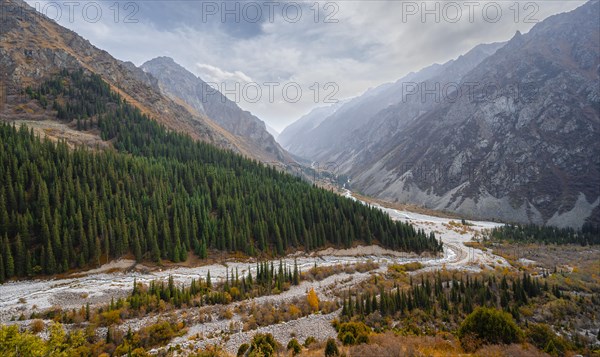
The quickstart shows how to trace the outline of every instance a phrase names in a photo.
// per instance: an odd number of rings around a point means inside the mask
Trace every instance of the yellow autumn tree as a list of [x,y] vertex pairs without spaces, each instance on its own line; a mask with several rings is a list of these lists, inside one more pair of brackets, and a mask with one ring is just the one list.
[[307,295],[307,299],[308,303],[314,312],[317,312],[319,309],[319,300],[317,295],[313,288],[311,288]]

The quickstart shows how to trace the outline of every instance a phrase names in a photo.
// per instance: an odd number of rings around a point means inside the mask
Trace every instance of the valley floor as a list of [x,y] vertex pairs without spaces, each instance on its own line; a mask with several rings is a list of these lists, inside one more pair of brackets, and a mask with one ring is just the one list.
[[[390,264],[420,262],[426,270],[434,270],[442,268],[478,271],[483,267],[510,266],[506,260],[487,251],[467,247],[463,244],[468,241],[482,229],[493,227],[499,224],[488,222],[472,222],[467,230],[460,230],[451,219],[380,207],[391,215],[393,219],[407,221],[428,232],[432,230],[444,241],[444,254],[437,257],[419,256],[409,253],[391,251],[377,246],[360,246],[349,249],[328,249],[310,254],[298,253],[282,259],[291,266],[296,261],[301,271],[307,271],[314,266],[322,267],[373,261],[379,266],[375,271],[349,274],[342,272],[334,274],[321,281],[305,281],[280,294],[253,299],[252,303],[258,304],[266,302],[278,304],[304,297],[310,288],[314,288],[322,300],[335,299],[332,292],[351,287],[367,279],[375,272],[385,272]],[[107,304],[112,298],[125,297],[131,292],[134,280],[140,283],[148,283],[153,280],[166,280],[170,275],[178,283],[188,284],[193,278],[205,277],[209,271],[213,281],[223,280],[227,271],[238,270],[242,277],[250,270],[255,275],[256,263],[230,260],[221,263],[188,268],[182,267],[167,269],[150,269],[129,260],[113,261],[95,270],[58,279],[12,281],[0,286],[0,322],[6,323],[22,314],[28,317],[32,312],[57,307],[64,309],[78,309],[89,302],[92,306]],[[324,338],[335,336],[335,331],[330,324],[337,314],[332,313],[325,315],[310,315],[287,323],[261,327],[256,330],[231,334],[224,345],[228,352],[235,353],[240,344],[248,341],[255,332],[270,332],[279,339],[286,340],[293,334],[302,340],[309,336]],[[219,320],[209,323],[199,323],[190,327],[186,335],[175,339],[171,345],[186,345],[200,347],[210,343],[218,343],[222,340],[221,331],[229,331],[232,322],[240,321],[235,315],[232,320]],[[159,319],[159,316],[130,320],[122,327],[135,329]],[[198,342],[188,342],[189,338],[201,332],[203,336],[215,336]],[[28,321],[15,322],[26,325]]]
[[[193,278],[206,277],[208,271],[216,282],[224,278],[227,270],[238,270],[241,276],[246,275],[249,269],[255,275],[256,266],[254,262],[241,262],[230,260],[221,263],[189,268],[156,269],[152,270],[129,260],[122,260],[112,262],[94,270],[64,278],[48,280],[24,280],[8,282],[0,286],[0,322],[5,322],[22,313],[27,315],[36,310],[41,310],[57,306],[66,309],[78,308],[87,303],[93,305],[109,303],[112,298],[125,297],[131,290],[134,280],[141,283],[148,283],[153,280],[165,280],[171,275],[177,283],[189,283]],[[499,225],[499,223],[471,221],[472,226],[463,231],[450,223],[451,219],[380,207],[394,219],[407,221],[427,232],[432,230],[444,241],[444,255],[436,257],[420,257],[410,253],[392,251],[376,246],[364,247],[360,246],[349,249],[328,249],[310,254],[298,253],[286,257],[282,260],[292,266],[295,260],[302,271],[306,271],[315,265],[322,266],[331,266],[341,264],[351,264],[370,260],[380,264],[380,271],[386,271],[388,264],[408,263],[417,261],[423,264],[428,271],[441,268],[452,269],[479,270],[484,267],[509,266],[506,260],[487,251],[471,248],[463,245],[481,230]]]
[[[468,221],[466,225],[453,219],[378,206],[396,220],[406,221],[428,232],[433,231],[444,242],[444,252],[439,257],[423,256],[384,249],[378,246],[359,246],[348,249],[327,249],[309,254],[299,252],[281,259],[289,266],[297,264],[303,273],[314,267],[331,267],[334,271],[322,279],[304,280],[298,285],[280,293],[232,303],[224,306],[211,306],[200,308],[185,308],[128,319],[116,328],[124,333],[130,328],[134,331],[166,319],[186,322],[186,328],[181,336],[175,338],[166,346],[156,348],[154,352],[176,349],[182,351],[191,351],[217,344],[222,350],[234,355],[242,343],[248,343],[257,332],[270,333],[282,343],[296,337],[301,342],[311,336],[322,342],[330,337],[336,338],[337,333],[330,323],[339,316],[340,310],[295,318],[288,321],[248,327],[249,312],[257,306],[266,306],[271,309],[288,306],[305,299],[310,288],[316,291],[321,301],[338,301],[341,292],[352,289],[378,275],[383,276],[392,265],[420,262],[419,269],[409,274],[443,270],[470,272],[511,270],[516,265],[536,263],[525,259],[518,260],[500,249],[498,255],[482,245],[472,241],[482,236],[480,231],[501,225],[493,222]],[[189,284],[192,279],[205,278],[209,271],[213,281],[217,283],[225,279],[227,272],[238,271],[241,277],[249,271],[256,276],[256,263],[252,261],[241,261],[230,258],[223,262],[194,267],[159,268],[137,265],[131,260],[114,261],[97,269],[53,280],[32,280],[12,281],[0,286],[0,323],[30,326],[31,320],[16,321],[20,315],[29,316],[32,312],[59,307],[63,310],[79,309],[88,302],[92,306],[102,306],[119,297],[127,297],[131,292],[134,281],[145,284],[158,280],[165,281],[170,277],[178,284]],[[372,268],[365,271],[345,271],[339,267],[356,265],[368,261],[373,262]],[[106,328],[99,328],[98,335],[106,334]],[[600,256],[599,251],[592,249],[593,256]],[[345,195],[355,199],[349,191]]]

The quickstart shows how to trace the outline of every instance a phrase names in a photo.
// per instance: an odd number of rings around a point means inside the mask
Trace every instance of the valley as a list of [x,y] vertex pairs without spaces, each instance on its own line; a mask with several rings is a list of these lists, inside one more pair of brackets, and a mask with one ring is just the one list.
[[[497,223],[471,221],[468,232],[459,232],[448,224],[454,220],[405,211],[379,207],[396,220],[408,221],[419,228],[435,231],[444,243],[444,252],[437,256],[419,256],[413,253],[398,252],[375,246],[358,246],[348,249],[329,248],[311,253],[298,252],[272,262],[277,265],[281,261],[291,267],[295,262],[302,272],[308,272],[314,266],[322,267],[351,266],[366,262],[373,262],[378,268],[365,272],[347,273],[343,271],[336,272],[322,280],[304,282],[280,294],[261,297],[252,300],[252,304],[261,304],[267,302],[280,305],[295,299],[302,299],[311,287],[317,291],[321,300],[337,300],[334,292],[352,287],[375,274],[384,274],[391,265],[419,262],[423,267],[418,271],[435,271],[440,269],[474,271],[506,267],[510,266],[505,259],[490,252],[464,246],[478,231],[501,225]],[[152,280],[165,281],[171,276],[177,284],[189,284],[191,280],[206,277],[208,271],[214,282],[223,281],[229,272],[236,270],[242,277],[249,273],[256,274],[255,261],[247,258],[243,261],[228,259],[221,263],[191,267],[164,268],[136,263],[130,260],[118,260],[91,271],[76,273],[66,277],[44,280],[20,280],[0,285],[0,323],[12,323],[19,315],[59,308],[63,310],[78,309],[88,303],[93,307],[106,305],[113,299],[128,296],[134,283],[149,284]],[[208,344],[219,343],[219,337],[210,338],[188,346],[185,336],[190,337],[201,331],[204,336],[217,335],[223,330],[234,334],[226,343],[224,349],[234,354],[240,344],[248,340],[256,332],[269,332],[280,338],[293,331],[303,339],[314,334],[315,324],[325,331],[320,337],[333,336],[335,332],[330,323],[336,316],[336,312],[321,316],[309,315],[282,325],[278,324],[261,327],[256,331],[248,331],[238,335],[229,330],[230,323],[240,321],[239,317],[225,320],[190,325],[187,335],[174,340],[170,345],[181,344],[190,348],[203,347]],[[128,320],[120,328],[125,331],[130,327],[135,330],[152,321],[162,319],[160,314],[147,318]],[[235,310],[238,305],[250,303],[244,300],[224,307]],[[189,317],[194,315],[194,309],[179,311]],[[21,325],[27,325],[32,321],[27,320],[16,322]],[[354,199],[350,191],[346,191],[345,195]]]
[[[0,0],[0,357],[296,357],[408,356],[413,357],[600,357],[600,91],[600,2],[488,3],[505,17],[476,23],[462,19],[429,19],[426,4],[393,1],[286,3],[282,13],[261,18],[266,5],[238,0],[221,3],[160,1],[85,4],[82,22],[70,8],[68,21],[59,15],[65,3],[33,4],[32,0]],[[518,13],[534,6],[536,21],[522,21]],[[249,7],[257,11],[258,19],[247,19]],[[97,19],[86,17],[94,7]]]
[[[183,322],[185,327],[163,346],[149,348],[150,353],[160,355],[176,351],[185,355],[198,351],[216,351],[220,354],[235,355],[241,345],[248,342],[257,334],[269,334],[282,343],[293,338],[302,341],[314,337],[318,346],[328,338],[336,338],[337,332],[331,323],[338,321],[341,311],[340,298],[344,299],[345,292],[372,284],[381,278],[385,287],[389,279],[399,279],[390,272],[399,267],[417,265],[407,273],[415,278],[429,274],[464,274],[476,276],[480,274],[517,274],[522,270],[538,276],[549,268],[547,259],[538,255],[545,249],[520,248],[514,245],[497,248],[481,245],[482,234],[495,227],[502,227],[500,223],[468,220],[463,224],[458,220],[404,210],[399,210],[361,201],[373,205],[387,213],[395,220],[401,220],[428,231],[435,231],[444,243],[444,251],[436,256],[393,251],[374,245],[343,249],[331,247],[310,253],[298,252],[270,261],[271,265],[298,266],[303,278],[299,284],[284,291],[229,303],[197,307],[187,306],[169,308],[137,317],[126,317],[108,325],[113,334],[123,334],[167,321]],[[209,274],[214,284],[223,284],[235,270],[236,276],[257,275],[256,259],[229,257],[221,262],[196,266],[158,266],[125,259],[117,260],[93,270],[84,271],[58,278],[11,281],[0,286],[0,322],[27,328],[37,320],[26,318],[32,314],[43,317],[44,311],[77,311],[88,303],[92,310],[107,306],[119,298],[127,299],[135,283],[146,287],[154,281],[166,282],[170,278],[178,285],[187,285],[194,279],[202,279]],[[289,306],[301,305],[310,290],[314,290],[322,304],[333,304],[321,312],[288,316],[289,312],[279,315],[279,311],[288,311]],[[577,264],[585,265],[597,258],[600,262],[600,249],[596,247],[580,250],[567,247],[571,258],[588,256]],[[253,322],[257,311],[274,311],[276,316]],[[83,321],[64,325],[68,329],[78,329],[87,324]],[[600,286],[600,281],[595,279],[593,284],[585,288],[595,292]],[[95,332],[101,336],[107,333],[107,327],[98,327]],[[351,199],[358,200],[347,189],[343,195]],[[579,292],[582,287],[574,285],[572,289]]]

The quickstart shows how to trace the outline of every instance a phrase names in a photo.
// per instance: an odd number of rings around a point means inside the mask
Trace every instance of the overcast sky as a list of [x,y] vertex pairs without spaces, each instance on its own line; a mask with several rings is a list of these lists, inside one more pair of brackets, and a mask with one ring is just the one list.
[[458,1],[454,2],[388,1],[247,1],[236,2],[190,0],[182,1],[79,1],[53,2],[26,0],[30,4],[117,58],[139,65],[157,56],[168,56],[206,81],[213,82],[243,108],[252,112],[279,131],[316,106],[326,105],[331,101],[359,95],[369,88],[399,79],[406,74],[434,63],[443,63],[466,52],[477,44],[509,40],[517,30],[527,32],[536,23],[551,15],[571,10],[581,5],[582,1]]

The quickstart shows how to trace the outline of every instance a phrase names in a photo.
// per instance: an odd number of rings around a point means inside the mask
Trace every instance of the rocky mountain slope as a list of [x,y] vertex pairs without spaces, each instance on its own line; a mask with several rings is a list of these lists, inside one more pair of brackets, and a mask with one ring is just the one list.
[[[334,161],[343,168],[349,169],[356,155],[361,152],[368,152],[370,145],[381,142],[380,135],[389,136],[420,114],[436,104],[437,100],[431,95],[422,96],[421,88],[435,88],[436,83],[446,82],[459,83],[462,76],[503,45],[502,43],[479,45],[464,55],[443,64],[434,64],[415,73],[411,73],[394,83],[385,84],[370,90],[334,109],[332,113],[321,107],[307,117],[315,124],[310,128],[300,126],[308,119],[303,118],[289,126],[284,132],[279,140],[291,153],[318,162]],[[390,125],[382,123],[383,113],[394,105],[403,109],[403,116]],[[287,141],[284,135],[286,131],[293,135]],[[379,132],[371,132],[374,128],[379,128]]]
[[280,134],[277,139],[280,144],[287,150],[291,152],[302,152],[302,148],[311,131],[317,127],[327,118],[335,113],[345,102],[340,102],[329,106],[319,107],[314,109],[286,127]]
[[[597,20],[600,16],[598,1],[592,1],[569,13],[555,15],[538,24],[528,34],[517,33],[513,39],[462,77],[459,90],[420,113],[411,110],[402,103],[380,112],[359,137],[366,143],[360,152],[348,152],[339,155],[347,173],[351,174],[354,187],[365,193],[392,200],[421,204],[430,208],[449,210],[484,218],[579,227],[586,221],[600,223],[600,143],[597,139],[600,128],[600,94],[598,85],[600,72],[600,33]],[[449,83],[448,79],[442,79],[441,85]]]
[[230,100],[221,93],[168,57],[158,57],[143,64],[141,68],[147,73],[158,79],[158,86],[164,94],[176,100],[181,100],[199,112],[208,116],[224,129],[234,135],[242,146],[255,157],[263,161],[293,162],[291,158],[279,145],[267,130],[265,123],[249,112],[243,110],[234,102]]
[[316,126],[302,126],[304,119],[292,124],[289,131],[303,131],[280,139],[291,153],[312,161],[337,163],[338,173],[350,175],[353,189],[389,200],[419,204],[430,208],[453,211],[481,218],[579,227],[586,221],[600,223],[599,147],[597,143],[599,120],[599,54],[598,1],[592,1],[572,12],[553,16],[538,24],[526,35],[518,33],[510,42],[478,46],[463,56],[442,65],[434,65],[407,76],[393,84],[386,84],[350,101],[325,117],[309,117]]
[[[27,86],[35,86],[63,69],[73,70],[82,69],[98,74],[128,101],[170,129],[187,133],[194,138],[255,158],[262,158],[263,154],[256,156],[252,149],[237,137],[215,123],[203,112],[197,110],[182,100],[174,99],[162,94],[157,80],[131,63],[119,61],[106,52],[97,48],[74,32],[67,29],[37,12],[22,0],[0,0],[4,16],[0,25],[0,81],[3,85],[4,99],[1,109],[2,119],[10,121],[35,119],[42,122],[56,118],[56,114],[51,110],[28,103],[27,97],[21,94]],[[45,130],[46,134],[51,135],[52,130]]]

